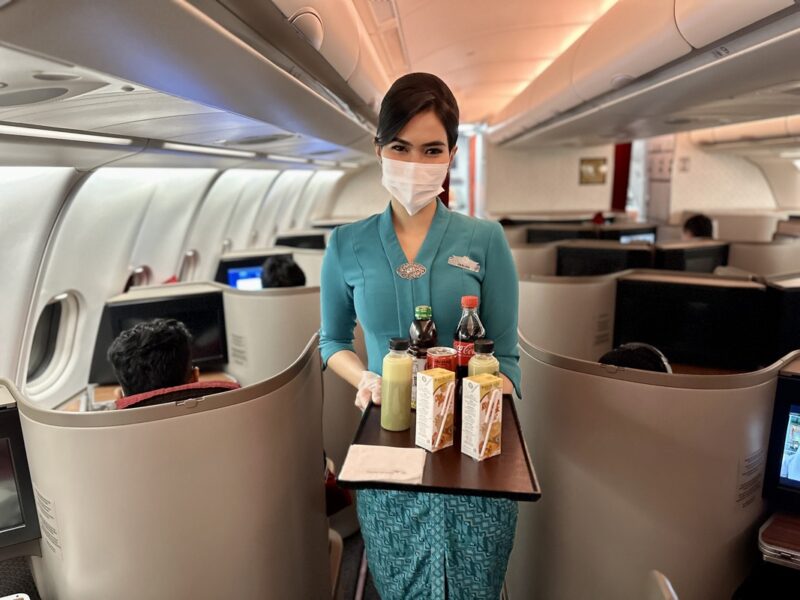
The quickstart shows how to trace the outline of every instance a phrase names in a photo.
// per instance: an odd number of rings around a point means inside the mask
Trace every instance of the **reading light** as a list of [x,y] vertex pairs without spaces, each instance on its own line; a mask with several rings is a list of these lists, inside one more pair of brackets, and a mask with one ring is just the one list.
[[256,157],[256,153],[251,151],[247,151],[213,147],[188,144],[169,142],[163,142],[162,149],[169,150],[214,155],[227,157],[250,158]]
[[296,157],[280,155],[272,154],[268,154],[267,157],[268,159],[281,162],[300,163],[308,163],[309,161],[308,159]]
[[38,128],[23,126],[0,124],[0,135],[4,135],[43,138],[48,139],[101,144],[120,145],[131,145],[134,141],[129,138],[92,134],[81,133],[68,131]]

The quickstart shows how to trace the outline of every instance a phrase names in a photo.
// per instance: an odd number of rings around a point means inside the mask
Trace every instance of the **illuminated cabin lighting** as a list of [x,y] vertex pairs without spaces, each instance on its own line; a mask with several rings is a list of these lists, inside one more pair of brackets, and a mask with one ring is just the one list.
[[358,163],[348,162],[340,162],[339,165],[344,168],[353,169],[358,168],[360,165]]
[[312,162],[317,165],[319,166],[328,167],[336,167],[338,163],[335,161],[320,159],[316,159]]
[[166,150],[170,150],[182,152],[187,152],[212,155],[227,157],[248,158],[252,158],[256,157],[256,153],[251,151],[238,150],[188,144],[169,142],[164,142],[162,148]]
[[0,135],[42,138],[46,139],[112,145],[119,145],[124,146],[133,144],[133,140],[129,138],[102,135],[81,133],[76,132],[11,125],[0,124]]
[[296,157],[288,156],[273,154],[267,154],[267,159],[281,162],[300,163],[308,163],[309,161],[308,159]]

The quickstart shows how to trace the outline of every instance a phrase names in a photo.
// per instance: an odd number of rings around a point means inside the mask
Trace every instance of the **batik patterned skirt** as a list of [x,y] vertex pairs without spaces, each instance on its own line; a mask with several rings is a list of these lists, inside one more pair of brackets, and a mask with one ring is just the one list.
[[[483,497],[373,490],[358,491],[358,513],[371,575],[382,600],[430,599],[435,600],[498,600],[514,540],[518,509],[515,501]],[[445,597],[445,577],[447,593]]]

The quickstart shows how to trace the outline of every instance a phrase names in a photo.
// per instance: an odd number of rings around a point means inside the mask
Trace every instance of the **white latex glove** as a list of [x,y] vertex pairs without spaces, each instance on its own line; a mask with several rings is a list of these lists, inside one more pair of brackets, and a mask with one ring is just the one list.
[[366,409],[370,401],[377,405],[381,405],[381,376],[369,371],[363,371],[358,385],[355,403],[356,406],[363,411]]

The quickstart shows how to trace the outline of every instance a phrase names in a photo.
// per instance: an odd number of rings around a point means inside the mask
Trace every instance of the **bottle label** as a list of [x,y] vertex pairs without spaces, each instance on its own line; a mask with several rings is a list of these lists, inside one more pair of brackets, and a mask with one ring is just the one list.
[[454,348],[457,354],[457,363],[459,367],[467,367],[470,359],[474,354],[474,342],[462,342],[456,340],[454,343]]

